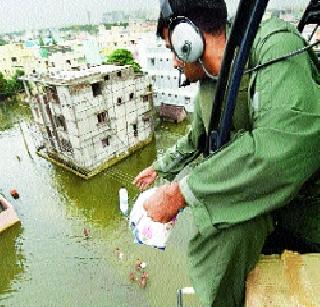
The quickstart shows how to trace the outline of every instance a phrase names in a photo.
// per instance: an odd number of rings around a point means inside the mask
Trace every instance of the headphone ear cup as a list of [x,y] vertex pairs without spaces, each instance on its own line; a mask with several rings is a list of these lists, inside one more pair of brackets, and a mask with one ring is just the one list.
[[174,28],[170,32],[170,38],[172,47],[176,56],[182,61],[187,63],[196,62],[202,56],[204,48],[204,43],[202,35],[199,31],[192,23],[184,21],[176,24]]

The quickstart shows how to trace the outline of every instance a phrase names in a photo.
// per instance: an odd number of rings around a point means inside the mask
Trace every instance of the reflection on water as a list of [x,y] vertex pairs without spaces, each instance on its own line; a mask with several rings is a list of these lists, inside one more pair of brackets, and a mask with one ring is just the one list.
[[3,296],[9,295],[14,288],[13,282],[19,279],[24,270],[24,262],[25,260],[22,248],[21,235],[23,230],[21,226],[18,224],[10,228],[10,230],[0,234],[0,256],[1,262],[0,293],[0,299],[2,295]]
[[[175,306],[175,294],[177,289],[190,284],[185,267],[185,238],[188,232],[188,220],[187,213],[181,218],[167,250],[163,252],[149,248],[135,245],[126,220],[119,214],[118,191],[123,184],[128,188],[131,205],[138,192],[131,184],[133,177],[140,171],[152,163],[158,153],[174,143],[177,136],[186,130],[186,125],[167,125],[162,127],[153,143],[118,164],[87,181],[80,179],[73,174],[53,165],[35,154],[31,138],[22,134],[17,121],[23,121],[26,128],[31,119],[27,107],[16,105],[0,106],[1,119],[0,138],[1,157],[0,162],[0,188],[8,197],[8,191],[15,187],[22,197],[17,200],[9,199],[13,204],[22,222],[22,228],[13,228],[0,236],[0,259],[5,259],[6,265],[0,266],[0,305],[31,306],[63,305],[76,306]],[[134,265],[137,258],[146,262],[150,280],[146,288],[141,290],[137,284],[129,282],[129,273],[134,270]],[[84,237],[84,227],[89,230],[89,240]],[[123,256],[120,260],[115,249],[120,249]],[[24,139],[28,140],[29,156]],[[194,300],[191,306],[197,306]]]
[[0,102],[0,131],[8,130],[8,129],[12,128],[14,124],[15,124],[22,118],[30,120],[31,118],[31,113],[29,109],[26,105],[19,104],[18,102],[14,101],[10,102],[3,103],[5,102]]

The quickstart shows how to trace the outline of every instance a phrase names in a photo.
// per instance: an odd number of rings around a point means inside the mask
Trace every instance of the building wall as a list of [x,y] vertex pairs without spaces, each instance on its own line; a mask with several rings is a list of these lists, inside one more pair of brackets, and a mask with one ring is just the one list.
[[[138,48],[139,62],[142,67],[142,69],[148,73],[152,81],[153,89],[153,101],[155,107],[160,107],[162,103],[184,107],[187,112],[193,112],[194,108],[194,101],[197,90],[197,84],[193,84],[186,87],[179,88],[179,72],[173,68],[172,54],[170,50],[166,48],[162,42],[154,38],[154,34],[146,34],[142,40],[140,40]],[[181,82],[185,81],[183,74],[181,77]]]
[[11,78],[15,74],[16,70],[24,70],[27,74],[32,72],[31,68],[34,61],[32,52],[19,43],[20,44],[8,44],[0,47],[0,70],[5,78]]
[[[104,162],[111,158],[119,156],[124,153],[128,153],[129,149],[150,137],[153,131],[152,117],[147,121],[143,120],[152,110],[152,94],[149,87],[150,81],[147,76],[135,77],[132,68],[121,69],[122,77],[117,76],[116,71],[109,74],[109,80],[104,80],[104,77],[98,76],[92,77],[84,81],[67,86],[62,85],[56,86],[56,95],[52,95],[48,87],[44,87],[44,94],[39,90],[38,96],[33,97],[31,107],[35,121],[39,124],[44,135],[44,143],[49,152],[56,151],[61,158],[87,170],[92,170],[98,167]],[[93,88],[99,81],[101,85],[101,93],[94,97]],[[105,121],[99,123],[99,117],[105,111]],[[51,120],[47,108],[52,112]],[[48,103],[44,104],[47,96]]]

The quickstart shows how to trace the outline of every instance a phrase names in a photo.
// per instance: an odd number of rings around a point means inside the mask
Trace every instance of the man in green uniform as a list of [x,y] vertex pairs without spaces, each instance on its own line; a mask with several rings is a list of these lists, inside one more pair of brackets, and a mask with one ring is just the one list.
[[[190,240],[188,250],[188,266],[193,285],[203,306],[241,306],[243,302],[246,276],[257,262],[266,241],[284,245],[278,247],[295,248],[298,241],[305,251],[320,252],[320,186],[318,173],[320,165],[320,84],[319,64],[311,50],[253,72],[249,77],[247,100],[239,99],[233,119],[234,132],[231,141],[215,154],[199,161],[182,180],[172,182],[159,188],[156,194],[143,205],[154,221],[169,222],[181,208],[188,206],[191,210],[197,230]],[[193,117],[192,127],[187,135],[180,139],[164,156],[138,175],[134,182],[139,188],[145,189],[159,176],[172,180],[187,165],[201,154],[201,136],[207,133],[215,86],[214,76],[219,73],[227,38],[226,20],[227,14],[224,0],[171,0],[163,1],[161,15],[159,19],[159,30],[168,47],[174,50],[175,65],[183,69],[187,78],[193,82],[200,81]],[[295,27],[281,20],[273,18],[262,22],[250,53],[248,69],[301,48],[306,44]],[[179,41],[179,34],[167,31],[175,16],[184,16],[198,28],[202,36],[204,47],[200,57],[193,62],[183,62],[176,57],[177,51],[171,43]]]

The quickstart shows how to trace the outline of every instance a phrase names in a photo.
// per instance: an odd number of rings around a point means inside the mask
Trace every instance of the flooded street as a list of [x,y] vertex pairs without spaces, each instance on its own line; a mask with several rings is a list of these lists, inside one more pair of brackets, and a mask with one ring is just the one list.
[[[32,120],[27,105],[0,105],[0,190],[15,207],[22,224],[9,229],[0,235],[0,306],[176,306],[176,289],[191,285],[186,273],[185,258],[186,239],[188,235],[188,212],[184,212],[178,222],[166,251],[161,251],[148,247],[135,245],[127,222],[119,212],[118,192],[122,184],[128,189],[131,205],[138,192],[131,184],[133,177],[144,168],[152,163],[158,153],[174,143],[175,139],[187,129],[187,123],[177,126],[170,124],[161,127],[156,135],[155,141],[135,154],[93,178],[86,181],[58,167],[36,155],[28,127]],[[139,288],[138,284],[129,282],[129,273],[134,270],[134,265],[137,257],[147,264],[146,270],[149,274],[149,283],[145,289]],[[14,187],[20,194],[20,199],[14,200],[8,193]],[[197,306],[195,298],[191,298],[186,306]],[[122,260],[117,256],[115,251],[118,247],[123,254]],[[84,237],[84,228],[89,229],[89,239]],[[17,120],[21,121],[20,127]]]

